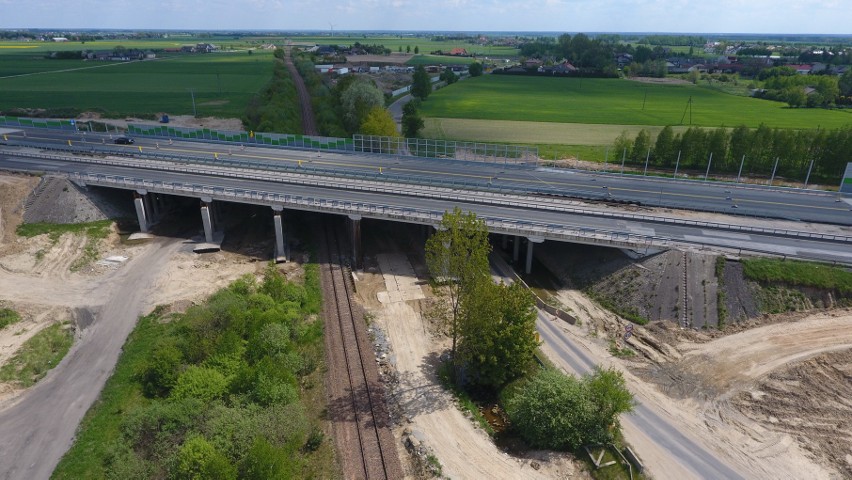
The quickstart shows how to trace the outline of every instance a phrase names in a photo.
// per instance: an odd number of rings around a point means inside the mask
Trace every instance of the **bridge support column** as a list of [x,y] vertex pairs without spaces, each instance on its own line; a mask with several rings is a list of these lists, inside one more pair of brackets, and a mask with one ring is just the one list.
[[520,237],[518,236],[514,236],[513,243],[513,262],[517,262],[519,258]]
[[134,203],[140,229],[141,233],[148,233],[148,221],[146,213],[144,195],[137,192],[134,195]]
[[502,249],[505,250],[507,249],[508,245],[508,235],[506,234],[502,234]]
[[361,232],[361,215],[351,214],[348,217],[351,228],[351,233],[352,255],[353,255],[352,264],[353,269],[360,269],[362,266]]
[[205,241],[208,243],[213,243],[213,220],[211,214],[211,209],[212,205],[208,202],[202,201],[201,208],[201,214],[205,237]]
[[286,255],[284,234],[283,229],[282,216],[283,206],[272,206],[274,213],[273,217],[276,240],[275,259],[276,262],[281,261],[285,262],[288,260]]
[[543,243],[545,238],[539,237],[528,237],[527,254],[526,253],[525,274],[530,274],[531,272],[533,256],[533,245],[536,243]]

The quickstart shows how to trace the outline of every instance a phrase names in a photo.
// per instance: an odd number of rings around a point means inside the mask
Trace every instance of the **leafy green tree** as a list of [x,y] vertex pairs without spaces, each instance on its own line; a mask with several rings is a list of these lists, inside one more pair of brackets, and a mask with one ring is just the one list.
[[406,47],[406,53],[411,53],[411,47],[412,46],[408,45]]
[[795,108],[800,107],[806,104],[808,100],[807,96],[802,88],[797,86],[791,86],[784,89],[784,100],[791,108]]
[[353,133],[357,132],[371,110],[376,107],[384,107],[384,95],[375,84],[373,81],[362,77],[357,77],[340,95],[340,106],[345,127],[347,131]]
[[477,218],[473,212],[464,212],[457,207],[451,212],[445,212],[437,232],[427,240],[425,250],[426,263],[431,274],[433,284],[441,302],[447,309],[446,316],[451,330],[453,365],[457,366],[457,347],[461,330],[459,325],[462,320],[462,304],[477,288],[481,281],[490,281],[488,259],[491,247],[488,241],[488,233],[484,221]]
[[424,100],[428,97],[432,90],[431,80],[423,65],[418,65],[415,69],[411,91],[412,96],[421,100]]
[[612,440],[612,431],[620,429],[619,417],[621,413],[627,413],[632,411],[635,405],[635,400],[627,388],[624,378],[621,372],[611,369],[596,369],[592,375],[582,378],[587,391],[587,398],[591,401],[593,414],[591,427],[589,433],[591,438],[587,439],[587,443],[604,443]]
[[394,137],[399,136],[396,124],[392,116],[388,110],[382,107],[376,106],[369,111],[359,129],[360,133],[367,135]]
[[483,67],[481,63],[479,62],[472,62],[469,66],[469,73],[471,77],[477,77],[482,75],[483,73]]
[[630,156],[633,149],[633,140],[631,139],[628,131],[624,130],[615,140],[613,145],[613,149],[615,153],[616,158],[618,162],[616,163],[621,163],[622,156]]
[[844,96],[852,96],[852,69],[847,69],[847,71],[840,77],[838,81],[839,93]]
[[638,163],[644,162],[649,152],[651,144],[650,133],[644,128],[639,131],[637,135],[632,148],[629,154],[632,161]]
[[415,46],[414,49],[414,55],[419,54],[419,46]]
[[439,78],[444,81],[449,85],[454,83],[458,80],[458,76],[450,69],[446,69],[445,71],[441,73]]
[[656,164],[662,166],[668,166],[673,165],[676,160],[676,153],[674,139],[674,133],[672,127],[668,125],[661,130],[656,139],[653,152],[653,156]]
[[161,396],[167,396],[176,383],[180,374],[180,369],[182,361],[182,352],[171,342],[167,342],[159,345],[152,351],[151,358],[143,371],[140,379],[143,387],[143,391],[148,397]]
[[490,278],[478,283],[476,288],[464,302],[463,309],[463,320],[460,327],[459,357],[465,371],[465,377],[476,385],[497,390],[512,380],[521,376],[533,362],[535,349],[538,345],[535,335],[536,310],[534,298],[527,288],[518,283],[509,285],[493,283]]
[[424,120],[420,117],[419,112],[420,101],[414,98],[403,106],[403,113],[401,121],[402,127],[402,133],[405,138],[416,138],[425,125]]

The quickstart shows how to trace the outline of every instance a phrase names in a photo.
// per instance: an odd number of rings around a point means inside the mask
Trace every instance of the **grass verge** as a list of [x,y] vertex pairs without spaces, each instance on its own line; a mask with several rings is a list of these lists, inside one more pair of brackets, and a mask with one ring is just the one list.
[[26,341],[19,350],[0,370],[0,381],[15,383],[24,388],[30,387],[46,375],[48,371],[57,365],[67,353],[73,342],[73,332],[64,324],[56,323],[45,328]]
[[100,239],[105,238],[109,233],[109,228],[112,224],[112,220],[99,220],[99,221],[80,223],[67,224],[45,223],[32,223],[19,225],[16,231],[18,235],[29,238],[44,234],[48,234],[52,241],[56,241],[63,233],[83,234],[93,239]]
[[852,272],[842,268],[823,264],[808,262],[762,258],[743,259],[744,274],[749,279],[764,283],[779,283],[788,285],[817,288],[837,291],[845,297],[852,295]]
[[0,329],[2,329],[19,321],[20,321],[20,315],[15,311],[11,309],[7,308],[2,308],[0,311]]

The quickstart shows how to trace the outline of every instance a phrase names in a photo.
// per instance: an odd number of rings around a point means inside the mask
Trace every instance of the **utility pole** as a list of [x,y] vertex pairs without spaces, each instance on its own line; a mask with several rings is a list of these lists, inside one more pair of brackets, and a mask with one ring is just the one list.
[[681,157],[681,151],[679,150],[676,162],[676,164],[674,172],[673,179],[676,180],[676,178],[679,166],[679,161]]
[[808,186],[809,179],[814,163],[814,159],[812,159],[808,170],[804,184],[804,189],[807,189],[807,184]]
[[711,165],[712,161],[713,152],[711,152],[708,160],[708,164],[707,169],[705,175],[704,181],[706,182],[708,178]]
[[745,153],[742,157],[741,162],[738,173],[736,183],[740,183],[741,175],[744,163],[745,157]]
[[646,176],[647,174],[648,165],[651,151],[650,146],[649,148],[646,156],[646,160],[644,168],[643,176]]
[[195,100],[194,95],[194,90],[193,88],[189,88],[189,90],[191,94],[193,109],[193,116],[196,117],[197,117],[197,112]]

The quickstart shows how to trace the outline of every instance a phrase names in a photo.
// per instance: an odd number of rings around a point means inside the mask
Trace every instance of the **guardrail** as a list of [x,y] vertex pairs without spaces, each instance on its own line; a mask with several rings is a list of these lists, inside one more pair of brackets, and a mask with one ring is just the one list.
[[[630,220],[737,232],[846,243],[852,243],[851,236],[731,224],[630,213],[597,210],[573,206],[558,198],[525,197],[517,194],[542,193],[538,190],[531,192],[523,187],[477,185],[479,191],[473,192],[456,189],[460,186],[468,190],[474,185],[469,182],[430,180],[403,175],[383,174],[378,172],[354,171],[277,163],[259,163],[251,165],[265,172],[285,173],[287,182],[327,187],[378,192],[409,196],[414,195],[433,198],[539,210],[556,211],[572,214],[623,220]],[[149,152],[141,155],[173,163],[177,161],[181,167],[175,171],[279,181],[285,178],[258,174],[245,169],[246,162],[223,158],[209,159],[170,154]],[[150,163],[131,163],[106,159],[72,157],[78,161],[149,169],[153,167]],[[189,169],[191,164],[242,169],[236,172]],[[18,155],[67,161],[67,157],[40,154],[19,151]],[[128,155],[127,150],[96,146],[95,152]],[[92,153],[73,147],[57,146],[57,150],[79,153]],[[320,181],[307,178],[311,175],[335,180]],[[167,164],[154,167],[160,170],[171,170]],[[560,191],[559,196],[565,195],[565,191]],[[140,155],[134,155],[129,158],[136,158]]]

